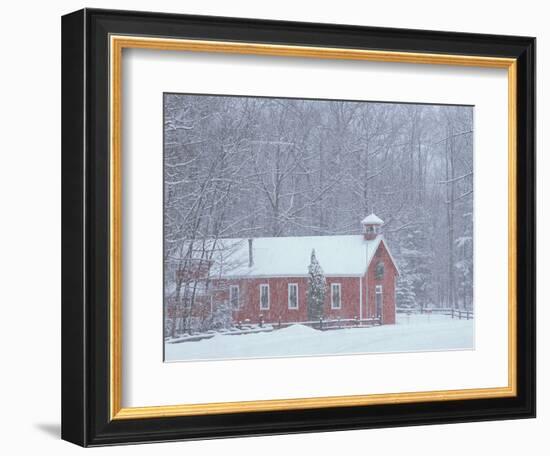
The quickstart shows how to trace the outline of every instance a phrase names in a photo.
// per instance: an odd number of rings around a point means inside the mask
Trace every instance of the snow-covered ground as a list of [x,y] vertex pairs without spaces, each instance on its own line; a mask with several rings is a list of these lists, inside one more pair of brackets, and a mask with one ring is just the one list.
[[441,315],[398,315],[397,324],[363,328],[354,328],[324,331],[319,331],[303,325],[295,325],[271,332],[241,335],[227,335],[217,334],[211,338],[198,341],[173,344],[165,343],[165,361],[179,361],[248,358],[264,358],[321,355],[337,355],[359,353],[377,353],[474,349],[474,320],[460,320]]

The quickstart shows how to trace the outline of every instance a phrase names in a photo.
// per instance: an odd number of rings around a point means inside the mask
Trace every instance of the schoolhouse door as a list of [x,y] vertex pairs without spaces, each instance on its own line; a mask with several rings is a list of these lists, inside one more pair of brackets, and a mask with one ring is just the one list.
[[383,298],[383,290],[382,285],[376,285],[375,290],[375,314],[376,318],[382,318]]

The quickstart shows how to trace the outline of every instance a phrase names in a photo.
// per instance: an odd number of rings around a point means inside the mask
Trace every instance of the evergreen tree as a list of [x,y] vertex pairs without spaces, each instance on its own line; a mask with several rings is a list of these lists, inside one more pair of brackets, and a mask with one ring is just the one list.
[[397,282],[396,291],[396,304],[398,308],[412,308],[420,310],[433,305],[434,299],[432,268],[433,257],[429,248],[429,239],[427,235],[428,224],[420,215],[410,214],[410,220],[416,221],[416,227],[412,226],[398,236],[396,253],[400,270],[400,275]]
[[398,309],[414,309],[416,306],[416,296],[414,290],[414,285],[410,277],[411,276],[400,276],[397,282],[396,291],[396,304]]
[[233,324],[232,312],[233,310],[230,304],[226,303],[220,303],[215,307],[213,312],[211,316],[211,320],[208,325],[209,329],[214,329],[216,330],[226,328],[230,328]]
[[455,265],[458,279],[458,291],[459,301],[464,309],[471,308],[473,300],[473,241],[472,236],[463,236],[455,241],[456,248],[458,252],[457,256],[458,260]]
[[323,317],[323,311],[325,299],[326,287],[326,280],[322,269],[316,257],[314,248],[311,254],[311,260],[308,269],[309,276],[308,279],[307,305],[308,313],[308,320],[317,320]]

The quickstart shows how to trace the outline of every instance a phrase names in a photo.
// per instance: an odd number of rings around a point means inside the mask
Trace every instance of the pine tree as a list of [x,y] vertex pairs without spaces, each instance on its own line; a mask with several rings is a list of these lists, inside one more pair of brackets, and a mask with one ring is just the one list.
[[231,306],[227,303],[219,303],[215,308],[211,316],[211,320],[209,323],[209,329],[213,329],[216,330],[224,328],[230,328],[234,324],[232,316],[233,310]]
[[414,286],[413,282],[409,276],[400,276],[397,282],[396,291],[396,304],[398,309],[414,309],[417,303],[416,300],[416,295],[414,291],[413,292]]
[[323,311],[325,299],[326,287],[326,280],[322,269],[316,257],[314,248],[311,254],[311,260],[308,269],[308,287],[307,298],[308,320],[317,320],[323,317]]
[[429,240],[426,231],[427,223],[418,215],[415,214],[410,217],[413,218],[419,223],[419,227],[415,229],[404,230],[398,240],[398,248],[396,253],[400,270],[400,275],[397,282],[396,293],[396,304],[398,308],[405,309],[415,309],[420,310],[433,305],[433,297],[434,291],[432,288],[433,280],[431,267],[433,260],[432,254],[429,251]]

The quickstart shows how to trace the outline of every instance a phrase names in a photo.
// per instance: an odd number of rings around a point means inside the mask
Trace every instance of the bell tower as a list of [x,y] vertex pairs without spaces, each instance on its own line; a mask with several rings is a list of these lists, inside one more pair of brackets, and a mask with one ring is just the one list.
[[379,235],[381,231],[381,227],[384,223],[382,219],[381,219],[373,213],[364,218],[361,222],[363,229],[364,240],[373,240]]

